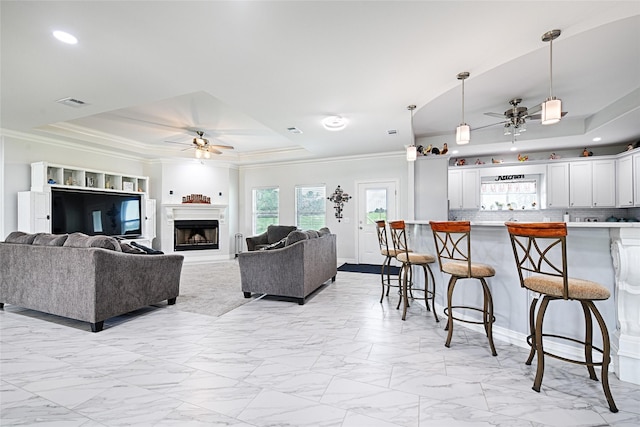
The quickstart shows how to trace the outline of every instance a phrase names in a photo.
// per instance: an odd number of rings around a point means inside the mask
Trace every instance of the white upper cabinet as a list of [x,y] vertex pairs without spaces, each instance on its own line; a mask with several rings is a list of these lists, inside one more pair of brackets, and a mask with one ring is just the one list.
[[589,161],[570,162],[569,174],[570,182],[569,188],[570,202],[570,207],[574,208],[579,207],[591,207],[593,199],[592,196],[592,163]]
[[450,170],[448,173],[448,189],[449,209],[462,209],[462,170]]
[[634,206],[640,206],[640,153],[633,154],[633,180],[634,202]]
[[617,187],[616,185],[617,193],[617,207],[630,207],[634,205],[633,182],[633,156],[625,156],[617,160]]
[[565,162],[560,163],[552,163],[547,165],[547,208],[553,209],[556,208],[565,208],[569,206],[569,164]]
[[591,161],[592,165],[592,207],[615,207],[616,203],[616,165],[613,159],[598,160]]
[[480,193],[480,175],[478,169],[460,169],[458,170],[450,170],[448,177],[449,179],[448,186],[449,209],[479,209]]

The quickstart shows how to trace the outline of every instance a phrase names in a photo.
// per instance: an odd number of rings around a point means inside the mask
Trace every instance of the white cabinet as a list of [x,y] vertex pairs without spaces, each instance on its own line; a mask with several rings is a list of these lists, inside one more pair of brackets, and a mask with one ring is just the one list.
[[116,173],[52,164],[45,162],[31,163],[31,191],[41,192],[46,191],[52,186],[82,189],[90,189],[108,191],[131,192],[139,192],[148,193],[148,177],[140,176],[118,174]]
[[448,189],[449,209],[462,209],[462,170],[450,170],[448,174]]
[[616,188],[617,192],[617,207],[630,207],[634,205],[633,182],[633,156],[625,156],[617,160],[616,170],[617,172],[617,184]]
[[633,180],[634,202],[634,206],[640,206],[640,153],[633,154]]
[[569,164],[565,162],[561,163],[554,163],[547,165],[547,208],[565,208],[569,206]]
[[602,160],[592,160],[592,207],[615,207],[616,201],[616,167],[614,159],[606,159]]
[[569,173],[570,183],[569,185],[570,207],[574,208],[579,207],[592,207],[592,165],[590,161],[570,162]]
[[449,171],[448,193],[450,209],[479,209],[480,193],[480,185],[479,170],[475,169],[465,169],[461,170],[453,170]]
[[18,192],[18,230],[29,233],[36,233],[38,232],[51,233],[51,192],[39,192],[25,191],[23,192]]

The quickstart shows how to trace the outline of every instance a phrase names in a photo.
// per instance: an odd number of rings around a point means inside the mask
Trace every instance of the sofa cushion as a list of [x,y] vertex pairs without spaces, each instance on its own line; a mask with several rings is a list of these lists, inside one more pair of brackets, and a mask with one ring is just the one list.
[[37,233],[32,245],[53,246],[63,246],[69,236],[66,234],[59,235],[47,233]]
[[275,243],[279,241],[288,236],[290,232],[296,230],[295,226],[271,225],[269,225],[267,229],[267,243],[270,244]]
[[288,246],[295,243],[299,241],[305,240],[309,238],[308,234],[306,232],[298,230],[293,230],[295,231],[290,232],[288,236],[286,237],[285,246]]
[[9,234],[5,239],[5,243],[13,243],[28,244],[32,244],[35,238],[36,238],[36,234],[31,234],[20,231],[14,231]]
[[274,243],[267,245],[262,246],[258,249],[260,250],[267,250],[280,249],[285,247],[286,243],[287,237],[284,237],[284,238]]
[[118,252],[122,252],[119,242],[114,237],[99,235],[93,236],[89,236],[83,233],[77,232],[69,235],[63,246],[67,247],[86,248],[92,248],[90,247],[101,248],[111,250]]
[[325,227],[318,229],[318,233],[320,237],[331,234],[330,229],[326,227]]

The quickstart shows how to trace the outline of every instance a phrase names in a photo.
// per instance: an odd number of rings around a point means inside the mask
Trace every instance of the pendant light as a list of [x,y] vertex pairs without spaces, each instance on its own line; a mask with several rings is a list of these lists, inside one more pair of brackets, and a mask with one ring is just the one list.
[[408,146],[406,152],[406,157],[407,161],[415,161],[417,158],[417,149],[415,145],[415,137],[413,125],[413,113],[416,108],[416,105],[410,105],[406,108],[410,111],[410,125],[411,145]]
[[549,97],[542,103],[541,118],[541,125],[547,125],[559,122],[562,116],[562,107],[561,100],[553,96],[553,70],[552,66],[553,62],[553,41],[560,36],[562,30],[557,29],[546,32],[542,36],[542,42],[549,42],[550,46],[550,90]]
[[457,75],[457,79],[462,81],[462,120],[460,125],[456,129],[456,143],[459,145],[469,144],[470,140],[470,126],[465,123],[464,118],[464,80],[470,76],[469,72],[462,72]]

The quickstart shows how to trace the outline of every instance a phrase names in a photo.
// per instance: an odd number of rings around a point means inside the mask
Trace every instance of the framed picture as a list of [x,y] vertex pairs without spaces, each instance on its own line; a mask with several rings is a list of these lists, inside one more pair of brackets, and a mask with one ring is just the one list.
[[134,186],[132,182],[123,182],[123,190],[126,191],[134,191]]

